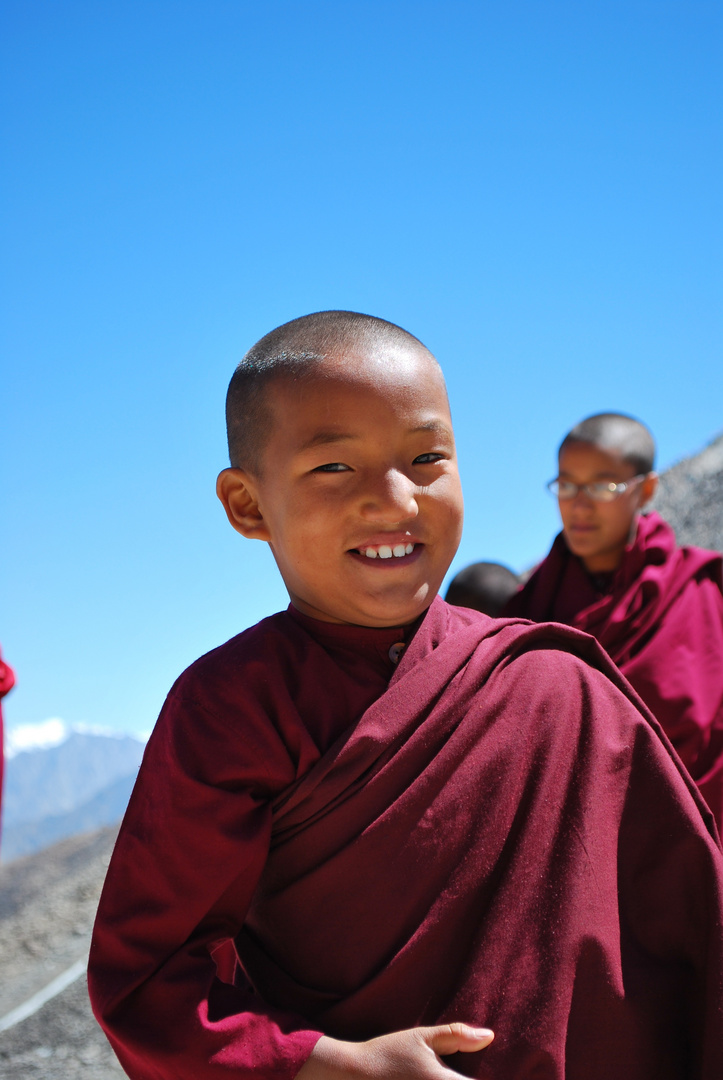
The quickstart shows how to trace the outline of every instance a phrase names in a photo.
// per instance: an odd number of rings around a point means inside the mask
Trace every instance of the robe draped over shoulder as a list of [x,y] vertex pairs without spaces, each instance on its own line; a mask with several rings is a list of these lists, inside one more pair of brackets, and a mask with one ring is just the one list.
[[[90,985],[93,1005],[131,1078],[293,1077],[322,1033],[353,1041],[420,1024],[461,1020],[494,1028],[497,1038],[484,1052],[446,1059],[462,1075],[499,1080],[716,1080],[723,1074],[723,863],[711,816],[658,726],[592,639],[571,629],[489,618],[435,601],[403,655],[384,694],[319,746],[309,734],[332,707],[344,717],[343,681],[332,657],[304,626],[283,615],[266,621],[193,665],[175,685],[149,745],[103,891],[91,952]],[[232,942],[238,959],[234,974],[213,962]]]
[[570,553],[561,532],[554,541],[550,553],[505,608],[506,615],[568,624],[595,636],[659,721],[715,814],[719,829],[723,828],[723,557],[718,553],[693,547],[678,547],[671,527],[654,511],[639,519],[635,540],[626,550],[608,591],[601,597],[579,559]]

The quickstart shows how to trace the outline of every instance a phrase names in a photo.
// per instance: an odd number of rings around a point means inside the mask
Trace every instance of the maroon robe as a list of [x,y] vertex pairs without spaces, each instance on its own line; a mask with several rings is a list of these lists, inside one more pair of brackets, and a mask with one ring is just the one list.
[[505,609],[505,615],[569,624],[595,636],[659,721],[697,783],[723,831],[723,557],[718,553],[692,547],[677,547],[673,530],[657,513],[640,517],[634,542],[626,548],[621,564],[603,594],[596,590],[594,578],[587,574],[580,559],[571,554],[560,532],[549,554]]
[[[293,1078],[321,1033],[355,1040],[421,1024],[461,1020],[494,1028],[497,1037],[488,1050],[447,1059],[461,1074],[498,1080],[715,1080],[723,1074],[723,862],[710,815],[658,727],[592,639],[566,628],[501,621],[434,601],[384,691],[358,707],[385,675],[385,653],[397,632],[322,625],[286,612],[265,621],[198,661],[176,682],[151,739],[104,887],[91,951],[90,986],[94,1008],[132,1079]],[[220,980],[213,956],[226,958],[232,938],[240,961],[233,986]],[[369,659],[353,652],[367,642]]]

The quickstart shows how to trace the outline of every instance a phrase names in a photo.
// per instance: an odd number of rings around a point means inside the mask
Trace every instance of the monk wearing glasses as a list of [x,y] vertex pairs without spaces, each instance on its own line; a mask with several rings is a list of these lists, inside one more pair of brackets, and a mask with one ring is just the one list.
[[678,547],[672,528],[654,511],[644,512],[657,487],[653,434],[639,421],[627,415],[603,412],[583,420],[564,437],[558,452],[558,475],[547,487],[557,499],[563,526],[548,555],[505,608],[504,615],[568,624],[595,636],[661,724],[716,817],[719,829],[723,824],[723,580],[721,554],[693,547]]

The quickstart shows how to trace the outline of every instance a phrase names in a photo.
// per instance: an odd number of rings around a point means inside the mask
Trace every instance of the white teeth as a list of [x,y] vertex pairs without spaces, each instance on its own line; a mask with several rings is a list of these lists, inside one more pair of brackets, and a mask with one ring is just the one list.
[[412,553],[415,547],[414,543],[409,543],[405,544],[401,543],[392,547],[388,545],[380,545],[378,549],[367,547],[364,551],[365,556],[372,559],[377,558],[388,559],[392,557],[400,558]]

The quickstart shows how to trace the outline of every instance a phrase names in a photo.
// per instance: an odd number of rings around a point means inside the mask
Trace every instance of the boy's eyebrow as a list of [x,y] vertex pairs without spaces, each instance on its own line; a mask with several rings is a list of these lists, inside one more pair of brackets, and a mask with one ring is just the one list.
[[440,420],[431,420],[412,429],[410,433],[415,434],[424,432],[439,433],[437,434],[452,436],[452,427]]
[[[614,480],[619,474],[619,470],[601,470],[593,474],[593,480],[602,480],[609,479]],[[568,470],[559,470],[558,475],[561,476],[572,476],[573,474]]]
[[333,443],[346,442],[359,438],[360,436],[338,431],[320,431],[315,434],[308,440],[299,447],[299,451],[305,451],[313,448],[317,446]]
[[[349,442],[363,438],[361,434],[329,430],[322,431],[316,433],[299,447],[299,453],[316,447],[334,443]],[[431,432],[452,437],[452,431],[449,425],[437,420],[431,420],[413,428],[408,432],[412,435],[425,432]]]

